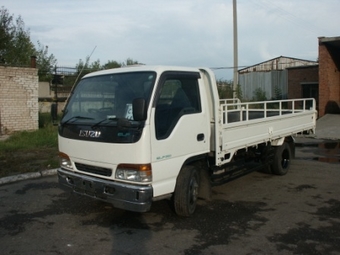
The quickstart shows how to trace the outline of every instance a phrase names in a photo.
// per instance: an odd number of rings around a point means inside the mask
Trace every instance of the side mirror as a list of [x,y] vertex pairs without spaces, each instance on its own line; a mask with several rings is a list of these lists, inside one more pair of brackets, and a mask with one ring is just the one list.
[[146,103],[145,99],[141,98],[137,98],[133,100],[132,109],[133,107],[133,119],[136,121],[142,121],[146,120],[147,116],[146,107]]

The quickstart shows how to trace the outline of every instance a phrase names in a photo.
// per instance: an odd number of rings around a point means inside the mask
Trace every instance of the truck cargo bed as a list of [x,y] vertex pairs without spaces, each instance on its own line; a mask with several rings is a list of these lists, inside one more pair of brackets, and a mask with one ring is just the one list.
[[264,143],[270,142],[274,145],[279,145],[283,142],[283,138],[289,136],[305,131],[311,132],[315,131],[316,118],[315,99],[294,99],[290,100],[282,100],[242,103],[238,101],[229,102],[224,100],[220,101],[219,110],[218,122],[215,126],[215,135],[216,164],[221,165],[230,162],[233,156],[238,150]]

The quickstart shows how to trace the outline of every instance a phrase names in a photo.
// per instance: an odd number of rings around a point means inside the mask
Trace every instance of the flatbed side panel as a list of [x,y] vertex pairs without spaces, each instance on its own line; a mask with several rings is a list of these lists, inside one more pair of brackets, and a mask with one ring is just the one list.
[[275,140],[279,138],[287,136],[301,132],[305,130],[313,129],[314,125],[310,114],[302,114],[298,115],[295,115],[288,118],[282,118],[274,120],[264,120],[260,122],[250,124],[224,128],[222,141],[223,139],[222,149],[223,151],[228,150],[235,148],[245,147],[249,146],[265,141]]
[[[275,101],[281,105],[281,102],[287,103],[292,105],[291,109],[281,109],[281,107],[276,110],[266,109],[266,102],[257,102],[258,104],[263,103],[264,107],[262,109],[252,109],[247,103],[237,104],[221,105],[220,109],[219,132],[219,145],[216,149],[216,164],[221,165],[229,162],[232,158],[233,154],[237,152],[237,150],[257,145],[258,144],[269,142],[305,131],[315,131],[316,119],[315,101],[312,99],[308,99],[314,104],[306,110],[305,98],[302,100],[303,107],[295,110],[294,102],[300,100],[289,100]],[[231,116],[230,112],[239,116],[239,120],[228,121],[226,116]],[[251,116],[256,116],[253,120]]]

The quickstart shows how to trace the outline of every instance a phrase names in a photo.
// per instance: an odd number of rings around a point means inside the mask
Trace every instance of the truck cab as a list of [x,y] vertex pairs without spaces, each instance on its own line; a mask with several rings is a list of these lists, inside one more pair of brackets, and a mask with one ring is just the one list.
[[[59,146],[61,165],[59,172],[59,179],[62,184],[71,188],[78,193],[89,195],[112,203],[116,207],[124,209],[143,212],[150,209],[152,201],[162,198],[171,197],[175,189],[177,178],[181,169],[192,161],[205,157],[210,150],[211,128],[211,112],[208,107],[208,96],[212,93],[205,87],[207,77],[203,78],[206,74],[195,68],[157,67],[151,67],[139,66],[101,71],[86,75],[73,90],[66,106],[59,127]],[[197,185],[193,184],[192,199],[196,199]]]

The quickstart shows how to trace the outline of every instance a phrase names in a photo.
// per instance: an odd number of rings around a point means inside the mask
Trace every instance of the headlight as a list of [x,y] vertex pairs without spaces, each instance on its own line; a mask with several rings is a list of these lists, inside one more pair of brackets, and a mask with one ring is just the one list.
[[135,182],[143,182],[143,183],[152,181],[152,173],[151,164],[119,164],[116,170],[115,177],[117,179]]
[[72,164],[70,159],[68,155],[64,153],[60,152],[59,153],[59,157],[60,167],[67,170],[73,170]]

